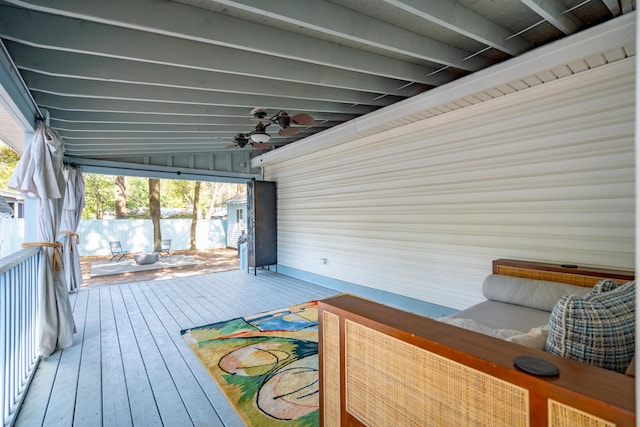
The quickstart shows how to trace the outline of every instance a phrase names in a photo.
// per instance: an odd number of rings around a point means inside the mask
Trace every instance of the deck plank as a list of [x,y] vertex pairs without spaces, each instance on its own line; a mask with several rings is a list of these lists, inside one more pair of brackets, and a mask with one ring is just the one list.
[[167,365],[167,359],[172,355],[163,347],[161,348],[149,329],[146,320],[132,294],[131,287],[135,285],[120,288],[122,295],[135,337],[145,369],[163,425],[189,425],[191,417],[185,406],[185,402],[180,394]]
[[[195,371],[191,366],[203,366],[195,359],[193,353],[186,345],[180,333],[180,328],[171,315],[159,301],[153,291],[152,285],[143,285],[136,287],[132,287],[132,292],[146,318],[150,330],[175,381],[183,402],[190,415],[193,424],[197,426],[225,426],[212,402],[216,400],[210,396],[216,388],[205,369]],[[199,382],[202,378],[211,383],[209,387],[203,387]],[[213,397],[220,399],[220,394]]]
[[44,425],[44,420],[57,371],[61,352],[56,352],[46,359],[41,360],[35,374],[20,411],[16,419],[15,426],[37,426]]
[[200,302],[196,300],[186,298],[189,293],[188,286],[184,284],[182,279],[177,280],[177,286],[172,283],[158,283],[159,292],[162,292],[161,296],[161,300],[168,306],[172,307],[171,310],[182,314],[181,318],[185,319],[188,324],[201,324],[206,323],[205,317],[203,317],[201,312],[203,309]]
[[55,381],[51,394],[48,409],[44,421],[44,425],[71,425],[73,421],[78,374],[80,363],[82,344],[83,331],[84,333],[87,298],[88,294],[84,292],[78,294],[74,294],[74,320],[76,327],[76,333],[73,338],[73,345],[60,352],[61,354]]
[[71,296],[78,332],[74,337],[74,347],[55,353],[40,364],[15,425],[19,427],[46,426],[191,426],[240,427],[244,424],[206,369],[181,336],[181,329],[217,322],[333,295],[335,291],[267,271],[258,271],[258,276],[237,270],[226,272],[191,276],[167,280],[131,283],[83,290]]
[[143,423],[150,426],[162,425],[162,421],[151,384],[151,379],[147,370],[126,308],[122,296],[121,286],[110,287],[114,317],[120,348],[132,419],[135,426]]
[[101,366],[100,290],[84,291],[87,296],[87,305],[84,332],[82,336],[83,343],[75,405],[74,427],[94,427],[102,424],[102,387],[96,387],[96,382],[101,382],[102,377]]
[[178,321],[181,313],[175,312],[170,312],[168,309],[161,301],[158,294],[151,291],[151,289],[158,291],[158,288],[150,288],[145,290],[145,295],[153,306],[160,320],[166,329],[172,331],[171,336],[175,344],[177,349],[187,364],[194,380],[202,390],[211,404],[215,406],[215,410],[219,418],[223,420],[225,426],[239,427],[243,425],[235,411],[228,402],[224,395],[206,369],[191,350],[186,343],[180,334],[174,334],[173,332],[182,330]]
[[[17,417],[15,425],[35,426],[44,424],[44,420],[48,412],[48,408],[55,382],[62,354],[62,351],[56,351],[49,357],[40,361],[20,412]],[[70,301],[74,309],[78,293],[70,294]],[[28,410],[24,410],[25,406]]]
[[102,391],[102,402],[103,410],[102,423],[106,426],[133,426],[123,364],[111,299],[110,287],[97,290],[100,294],[101,353],[102,357],[102,373],[101,377]]

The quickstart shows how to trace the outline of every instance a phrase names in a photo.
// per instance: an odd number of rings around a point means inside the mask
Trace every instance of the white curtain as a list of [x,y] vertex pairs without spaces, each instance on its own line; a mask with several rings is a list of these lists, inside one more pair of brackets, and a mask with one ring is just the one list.
[[56,241],[66,186],[62,171],[62,158],[63,144],[56,132],[41,123],[36,130],[33,140],[28,146],[8,182],[8,186],[36,198],[39,241],[22,244],[25,246],[42,246],[38,275],[38,321],[36,331],[40,354],[44,357],[48,357],[57,349],[65,348],[72,345],[75,326],[66,283],[60,260],[60,244]]
[[63,267],[65,274],[65,278],[70,292],[78,291],[83,282],[78,246],[80,239],[76,231],[81,218],[82,211],[85,206],[85,199],[84,195],[85,185],[81,170],[75,167],[64,168],[64,175],[66,183],[66,190],[60,228],[60,232],[68,235],[68,242],[63,249]]

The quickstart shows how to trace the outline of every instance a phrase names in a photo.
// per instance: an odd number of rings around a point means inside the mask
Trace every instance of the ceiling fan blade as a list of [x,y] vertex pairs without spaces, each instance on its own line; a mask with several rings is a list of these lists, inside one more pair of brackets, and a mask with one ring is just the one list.
[[261,149],[267,149],[271,147],[269,144],[265,143],[263,143],[251,142],[251,144],[254,148]]
[[231,145],[225,146],[225,148],[239,148],[237,144],[233,144]]
[[312,117],[307,114],[303,113],[299,113],[291,117],[292,122],[297,125],[308,126],[313,126],[317,124],[317,123]]
[[280,129],[279,132],[278,132],[280,136],[284,136],[293,135],[299,132],[298,128],[292,127],[291,127],[284,129]]

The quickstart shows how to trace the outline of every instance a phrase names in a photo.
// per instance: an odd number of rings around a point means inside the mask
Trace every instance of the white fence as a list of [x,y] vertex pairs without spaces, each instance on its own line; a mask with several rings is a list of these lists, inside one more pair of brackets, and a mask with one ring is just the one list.
[[5,218],[0,215],[0,258],[3,258],[21,249],[21,243],[24,242],[24,219],[19,219]]
[[[151,220],[81,220],[78,229],[80,240],[80,256],[109,255],[108,242],[119,240],[125,250],[132,252],[144,252],[153,250],[153,226]],[[200,250],[226,247],[226,220],[218,219],[198,220],[196,231],[196,247]],[[0,258],[4,257],[21,249],[21,244],[24,240],[24,219],[8,219],[0,218]],[[162,238],[172,240],[171,250],[182,250],[189,249],[190,243],[191,219],[160,219]]]

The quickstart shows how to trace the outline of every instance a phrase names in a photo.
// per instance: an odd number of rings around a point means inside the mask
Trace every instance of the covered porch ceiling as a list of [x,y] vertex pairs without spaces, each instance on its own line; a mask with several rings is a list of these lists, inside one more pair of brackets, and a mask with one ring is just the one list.
[[[404,111],[410,99],[422,99],[457,80],[474,76],[550,43],[629,14],[636,6],[631,0],[482,0],[315,0],[311,1],[205,0],[0,0],[0,38],[2,42],[0,77],[2,103],[22,127],[33,127],[37,118],[46,119],[64,139],[66,160],[88,171],[166,177],[182,172],[184,178],[242,180],[260,175],[259,163],[253,157],[268,159],[288,145],[313,148],[314,141],[330,138],[338,142],[363,131],[363,126],[348,126],[372,118],[364,131],[375,132],[403,119],[392,111]],[[236,144],[234,137],[255,131],[257,122],[251,112],[256,106],[265,109],[267,119],[285,110],[291,117],[303,112],[315,119],[316,125],[306,123],[281,132],[277,123],[264,122],[271,137],[266,145]],[[506,91],[499,87],[511,81],[504,78],[481,89],[489,99]],[[628,49],[621,56],[635,55],[635,40],[617,46]],[[442,98],[428,107],[446,111],[449,100]],[[572,64],[583,54],[586,62],[595,51],[585,50],[567,60]],[[429,117],[417,108],[405,114],[413,119]],[[513,76],[525,85],[536,84],[519,75]],[[21,140],[10,145],[20,149]]]

